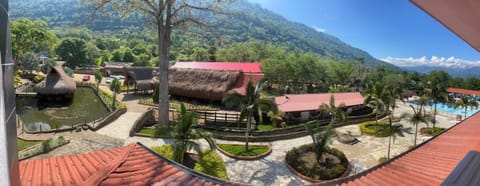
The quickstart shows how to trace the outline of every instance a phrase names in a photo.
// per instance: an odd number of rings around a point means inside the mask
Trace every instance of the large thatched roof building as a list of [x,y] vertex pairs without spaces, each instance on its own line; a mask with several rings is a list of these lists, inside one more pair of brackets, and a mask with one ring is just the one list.
[[204,99],[213,100],[221,100],[234,86],[236,82],[239,78],[242,72],[238,71],[210,70],[202,69],[180,68],[172,68],[169,72],[169,88],[170,94],[180,96],[192,98]]
[[52,68],[52,69],[47,75],[47,76],[42,82],[38,83],[35,87],[35,89],[38,95],[43,96],[56,96],[73,97],[73,95],[76,89],[76,84],[75,80],[71,77],[67,75],[61,66],[56,66]]
[[112,75],[125,75],[125,73],[126,69],[131,68],[133,64],[132,62],[105,62],[105,66],[101,69],[102,73],[107,76]]

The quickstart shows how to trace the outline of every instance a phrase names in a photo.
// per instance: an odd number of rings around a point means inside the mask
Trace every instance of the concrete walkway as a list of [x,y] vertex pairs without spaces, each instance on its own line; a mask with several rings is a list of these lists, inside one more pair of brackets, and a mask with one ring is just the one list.
[[139,118],[142,113],[140,112],[136,112],[128,111],[122,115],[114,121],[100,129],[96,131],[97,133],[120,139],[125,139],[129,137],[129,134],[130,130],[133,126],[135,121]]

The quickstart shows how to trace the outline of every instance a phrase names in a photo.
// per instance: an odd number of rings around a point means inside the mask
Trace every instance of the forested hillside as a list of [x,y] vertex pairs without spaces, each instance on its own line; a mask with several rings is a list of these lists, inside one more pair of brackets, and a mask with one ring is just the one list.
[[[270,11],[242,0],[239,0],[226,8],[230,16],[212,16],[206,15],[208,20],[215,27],[208,29],[198,29],[192,28],[193,32],[187,33],[179,30],[173,37],[173,49],[191,51],[196,47],[207,50],[237,43],[247,42],[252,40],[283,47],[290,51],[305,52],[312,52],[322,56],[342,61],[356,61],[361,58],[367,66],[384,66],[388,68],[396,68],[392,65],[378,60],[363,51],[353,47],[328,34],[319,32],[303,24],[292,22]],[[81,3],[86,1],[74,0],[17,0],[10,2],[11,16],[14,20],[24,16],[30,19],[41,19],[47,22],[50,28],[58,30],[67,30],[68,28],[85,27],[96,33],[114,33],[118,36],[133,37],[125,35],[132,34],[148,35],[146,40],[153,40],[153,35],[144,30],[146,26],[146,19],[136,13],[125,18],[112,13],[99,12],[92,16],[93,9]]]

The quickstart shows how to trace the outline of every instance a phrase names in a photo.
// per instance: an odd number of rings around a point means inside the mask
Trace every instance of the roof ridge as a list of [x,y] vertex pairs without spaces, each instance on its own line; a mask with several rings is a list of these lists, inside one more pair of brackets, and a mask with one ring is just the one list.
[[116,158],[109,163],[105,165],[102,169],[98,170],[95,174],[87,179],[81,184],[79,185],[98,185],[103,181],[115,170],[124,163],[130,154],[130,152],[137,146],[135,143],[129,145],[125,147],[124,151]]

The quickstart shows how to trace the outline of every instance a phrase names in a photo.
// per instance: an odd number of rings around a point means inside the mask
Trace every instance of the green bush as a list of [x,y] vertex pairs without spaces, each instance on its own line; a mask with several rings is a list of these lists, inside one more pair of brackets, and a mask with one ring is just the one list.
[[378,160],[379,163],[383,163],[383,162],[387,161],[387,159],[384,155],[382,158],[381,156]]
[[157,153],[168,159],[173,160],[174,150],[173,151],[173,146],[170,144],[164,144],[166,145],[152,147],[151,149]]
[[385,122],[379,120],[377,124],[375,121],[368,121],[360,124],[360,128],[361,132],[366,134],[371,135],[378,137],[384,137],[389,136],[393,134],[394,130],[391,129],[389,124]]
[[35,83],[38,83],[42,81],[44,78],[43,76],[39,75],[35,75],[33,79],[34,84]]
[[428,127],[430,128],[425,128],[424,131],[425,133],[430,135],[435,136],[439,134],[445,130],[445,128],[435,127],[434,131],[432,128],[433,127]]
[[52,139],[50,138],[42,142],[41,147],[42,151],[45,152],[45,153],[50,151],[52,147],[51,148]]
[[216,177],[223,179],[227,179],[227,173],[225,165],[223,160],[216,152],[212,151],[208,151],[203,153],[200,157],[199,161],[195,164],[194,170]]

